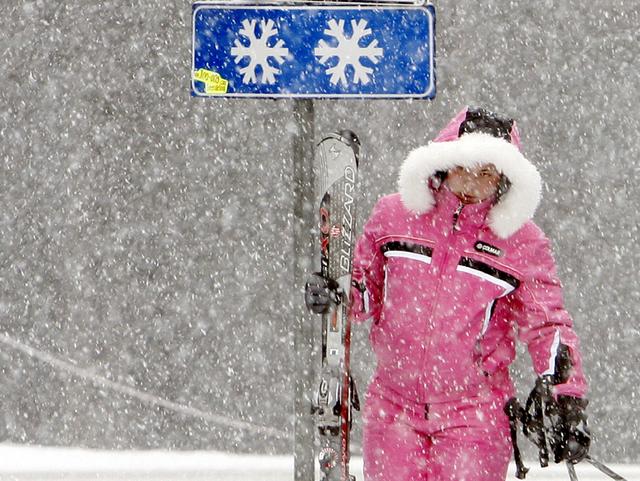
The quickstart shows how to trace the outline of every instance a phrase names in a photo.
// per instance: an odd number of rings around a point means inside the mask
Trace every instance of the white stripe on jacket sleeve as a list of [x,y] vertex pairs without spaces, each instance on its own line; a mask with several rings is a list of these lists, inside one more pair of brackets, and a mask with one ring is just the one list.
[[559,344],[560,346],[560,331],[556,329],[553,341],[550,349],[550,353],[548,369],[544,372],[540,375],[555,375],[555,363],[557,355]]

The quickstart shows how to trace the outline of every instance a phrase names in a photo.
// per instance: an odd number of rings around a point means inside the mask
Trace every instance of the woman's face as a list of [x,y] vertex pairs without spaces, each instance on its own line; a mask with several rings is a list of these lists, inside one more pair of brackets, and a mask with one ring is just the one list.
[[500,179],[500,174],[493,164],[485,164],[473,168],[457,167],[449,170],[445,183],[450,190],[464,203],[477,203],[494,196],[497,192]]

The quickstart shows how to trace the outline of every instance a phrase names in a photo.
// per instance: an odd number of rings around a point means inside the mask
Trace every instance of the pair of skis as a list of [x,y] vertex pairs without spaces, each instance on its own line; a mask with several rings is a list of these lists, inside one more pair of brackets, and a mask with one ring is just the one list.
[[359,140],[350,130],[327,135],[318,145],[316,151],[316,203],[319,214],[320,242],[320,272],[325,278],[336,280],[339,286],[338,299],[322,317],[322,345],[320,378],[313,400],[312,410],[316,431],[316,440],[314,447],[316,466],[321,481],[350,481],[355,479],[349,472],[350,453],[349,448],[353,409],[359,410],[359,401],[350,370],[350,349],[351,327],[349,312],[353,252],[355,247],[356,193],[359,156]]

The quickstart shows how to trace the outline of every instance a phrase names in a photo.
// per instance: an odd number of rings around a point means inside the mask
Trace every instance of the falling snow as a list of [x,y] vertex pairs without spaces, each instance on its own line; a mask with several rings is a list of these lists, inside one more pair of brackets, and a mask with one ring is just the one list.
[[[294,353],[294,329],[302,311],[302,283],[295,278],[295,232],[303,232],[313,247],[317,227],[297,221],[294,142],[297,133],[293,100],[197,99],[189,97],[191,4],[170,0],[90,2],[83,3],[34,1],[4,3],[0,20],[0,169],[0,440],[9,445],[37,445],[109,450],[159,449],[290,456],[292,450],[294,385],[297,368]],[[639,229],[640,124],[638,67],[640,10],[633,1],[554,2],[445,0],[437,2],[436,56],[438,91],[435,100],[315,100],[314,138],[337,128],[352,128],[362,141],[360,227],[378,198],[394,191],[399,164],[413,148],[426,144],[463,104],[483,105],[516,117],[526,156],[538,166],[544,180],[543,200],[535,219],[551,240],[568,309],[575,321],[590,385],[589,410],[594,456],[613,463],[640,463],[640,348]],[[254,23],[228,33],[238,41],[235,59],[247,82],[273,83],[286,64],[286,51],[272,25]],[[339,57],[326,50],[317,53],[328,60],[318,71],[336,82],[367,83],[370,65],[385,55],[374,42],[390,32],[346,25],[332,28],[323,48],[337,40],[338,32],[371,51],[356,69],[356,58],[329,72]],[[363,394],[375,366],[366,324],[355,327],[352,354],[354,375]],[[520,344],[513,372],[521,398],[532,385],[533,375],[526,351]],[[263,56],[251,60],[241,50],[251,42],[264,44]],[[353,452],[360,455],[362,418],[354,420]],[[318,268],[302,258],[305,270]]]

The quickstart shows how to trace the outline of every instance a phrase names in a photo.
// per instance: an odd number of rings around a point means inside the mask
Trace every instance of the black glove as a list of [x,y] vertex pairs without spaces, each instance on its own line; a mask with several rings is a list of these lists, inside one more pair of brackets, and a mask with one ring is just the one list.
[[587,399],[582,399],[569,396],[559,395],[557,401],[553,415],[552,414],[553,423],[551,431],[551,445],[554,455],[556,464],[563,461],[568,461],[575,464],[581,461],[588,455],[591,438],[589,430],[587,426],[587,417],[584,411],[588,403]]
[[341,301],[342,296],[340,292],[340,287],[337,281],[326,278],[319,273],[314,273],[308,277],[305,287],[305,303],[308,309],[317,314],[322,314],[327,312],[332,303],[338,305]]

